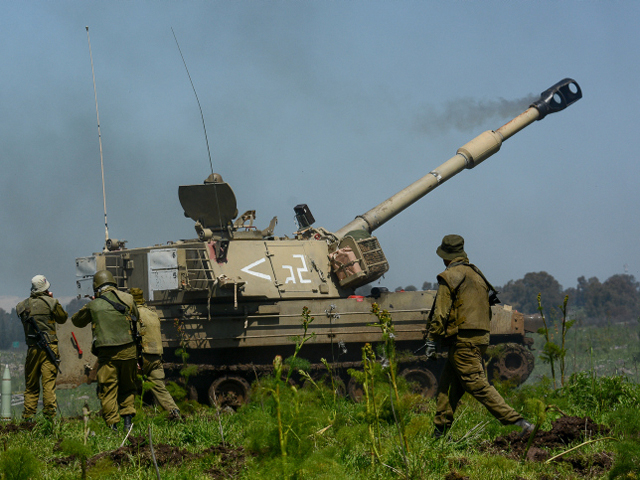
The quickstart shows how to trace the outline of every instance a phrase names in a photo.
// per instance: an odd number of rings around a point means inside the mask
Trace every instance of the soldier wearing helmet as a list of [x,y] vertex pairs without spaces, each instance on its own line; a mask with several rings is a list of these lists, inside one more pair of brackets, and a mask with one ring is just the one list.
[[458,235],[446,235],[435,252],[444,260],[446,270],[437,276],[438,290],[427,324],[427,358],[436,359],[436,340],[448,348],[448,358],[440,379],[437,392],[434,437],[439,438],[451,427],[457,405],[466,391],[488,409],[490,413],[505,425],[514,424],[522,428],[521,436],[533,430],[533,426],[503,400],[500,394],[488,382],[483,357],[489,344],[490,336],[491,305],[489,291],[493,291],[496,303],[498,303],[495,289],[475,265],[470,264],[464,248],[464,239]]
[[91,323],[93,332],[92,352],[97,356],[99,365],[97,373],[98,394],[102,407],[103,417],[108,426],[116,431],[122,417],[125,431],[129,429],[136,412],[134,405],[137,375],[137,351],[134,334],[138,326],[139,313],[132,296],[119,290],[112,274],[106,270],[100,270],[94,275],[93,286],[95,298],[74,315],[71,320],[75,326],[81,328]]
[[44,335],[51,350],[56,357],[58,356],[58,341],[56,333],[56,324],[63,324],[68,318],[67,313],[53,296],[49,289],[51,285],[44,275],[35,275],[31,281],[31,295],[16,306],[16,312],[22,321],[25,332],[25,338],[28,349],[25,365],[25,385],[23,419],[31,422],[36,413],[40,392],[40,382],[42,382],[43,412],[47,418],[53,418],[57,411],[57,402],[55,390],[58,367],[47,354],[46,350],[37,344],[37,333],[35,327],[27,320],[33,318],[37,327]]
[[169,417],[176,420],[180,418],[180,412],[174,400],[168,392],[164,382],[165,374],[162,363],[162,357],[163,349],[162,344],[160,320],[155,311],[146,306],[142,290],[138,288],[132,288],[130,291],[138,308],[140,316],[140,332],[142,339],[142,352],[143,364],[142,371],[152,385],[151,391],[157,403],[165,410],[169,413]]

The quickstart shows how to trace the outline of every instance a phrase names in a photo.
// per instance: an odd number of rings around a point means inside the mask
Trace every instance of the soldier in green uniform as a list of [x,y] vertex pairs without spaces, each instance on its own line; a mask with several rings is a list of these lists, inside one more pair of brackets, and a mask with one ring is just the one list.
[[68,315],[49,290],[50,282],[42,275],[35,275],[31,281],[32,285],[30,297],[19,303],[16,307],[16,312],[22,321],[25,332],[25,338],[28,349],[25,365],[25,381],[24,408],[22,416],[24,420],[31,421],[36,413],[40,390],[40,380],[42,380],[43,403],[44,407],[43,412],[46,417],[53,418],[57,411],[56,389],[57,365],[48,355],[46,350],[37,345],[36,330],[27,320],[32,317],[39,329],[48,339],[49,346],[55,355],[58,356],[58,341],[56,333],[56,324],[62,324],[67,320]]
[[532,431],[533,426],[503,400],[500,394],[488,382],[483,357],[489,344],[490,332],[491,308],[489,298],[489,290],[495,291],[478,268],[470,263],[464,250],[464,239],[458,235],[446,235],[436,252],[444,261],[446,268],[438,277],[438,291],[427,327],[427,358],[436,359],[436,343],[437,339],[448,348],[448,358],[440,379],[437,393],[434,437],[439,438],[451,427],[457,405],[466,391],[487,408],[492,415],[505,425],[514,424],[522,428],[522,435]]
[[109,427],[117,431],[119,420],[124,419],[124,429],[128,430],[131,426],[133,417],[136,413],[134,400],[137,389],[136,384],[138,368],[137,361],[137,350],[133,330],[138,327],[139,312],[132,296],[117,289],[115,280],[109,271],[101,270],[94,275],[93,282],[95,298],[74,315],[71,320],[75,326],[81,328],[91,323],[93,332],[92,352],[97,356],[99,365],[97,374],[98,388],[98,396],[101,402],[103,418]]
[[138,288],[132,288],[130,291],[138,308],[140,316],[140,333],[142,337],[142,345],[143,373],[153,385],[151,391],[158,404],[168,412],[171,418],[176,419],[180,419],[180,412],[175,402],[168,391],[164,383],[165,375],[162,363],[162,355],[163,351],[161,334],[160,321],[156,313],[151,309],[146,306],[142,290]]

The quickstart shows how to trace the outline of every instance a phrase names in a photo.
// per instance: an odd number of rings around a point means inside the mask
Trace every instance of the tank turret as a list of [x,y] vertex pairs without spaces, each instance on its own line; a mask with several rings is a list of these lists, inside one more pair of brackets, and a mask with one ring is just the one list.
[[[194,220],[197,238],[148,247],[126,248],[123,241],[117,247],[76,259],[78,296],[92,295],[93,273],[107,269],[122,290],[141,288],[147,301],[161,317],[166,366],[169,379],[178,377],[182,364],[175,349],[187,347],[190,361],[199,371],[192,379],[193,397],[201,400],[233,398],[237,403],[247,398],[249,382],[258,374],[269,371],[275,354],[285,356],[294,350],[290,338],[301,333],[300,317],[303,307],[309,308],[315,320],[311,327],[316,337],[305,345],[304,353],[318,374],[325,368],[319,359],[327,358],[354,399],[359,389],[346,375],[346,369],[359,367],[361,345],[380,342],[380,332],[372,323],[370,312],[374,302],[391,313],[396,326],[397,349],[415,352],[422,345],[427,318],[435,295],[433,291],[391,292],[380,286],[368,297],[355,295],[355,289],[381,277],[390,267],[373,231],[441,184],[465,169],[473,168],[498,151],[504,141],[533,122],[574,103],[583,96],[577,82],[567,78],[547,90],[526,111],[495,131],[486,131],[457,150],[456,155],[403,190],[334,232],[315,226],[313,216],[305,204],[294,206],[298,228],[292,238],[275,236],[276,217],[262,231],[254,225],[256,214],[252,209],[239,216],[234,192],[218,173],[210,175],[203,183],[178,187],[178,196],[186,216]],[[527,349],[533,341],[527,335],[528,326],[522,314],[505,305],[493,307],[492,343],[501,345],[503,355],[493,360],[499,378],[525,380],[533,368],[533,357]],[[90,331],[82,332],[67,332],[70,341],[59,341],[65,374],[58,383],[72,385],[90,379],[95,360],[86,347],[90,341]],[[400,373],[417,383],[426,395],[435,392],[436,376],[444,363],[428,363],[418,356],[406,355]],[[67,325],[58,334],[63,340]]]

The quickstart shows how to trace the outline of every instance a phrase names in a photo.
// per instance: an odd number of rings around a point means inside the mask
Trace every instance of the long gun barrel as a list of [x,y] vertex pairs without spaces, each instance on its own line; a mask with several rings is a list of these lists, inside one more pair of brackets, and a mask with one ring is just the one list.
[[524,112],[495,131],[486,131],[458,149],[456,155],[423,177],[364,214],[359,216],[335,233],[338,238],[342,238],[349,232],[356,230],[363,230],[370,233],[414,203],[441,184],[463,170],[473,168],[498,151],[504,141],[535,121],[543,119],[547,114],[560,111],[582,98],[582,92],[576,81],[568,77],[542,92],[540,99],[535,102]]

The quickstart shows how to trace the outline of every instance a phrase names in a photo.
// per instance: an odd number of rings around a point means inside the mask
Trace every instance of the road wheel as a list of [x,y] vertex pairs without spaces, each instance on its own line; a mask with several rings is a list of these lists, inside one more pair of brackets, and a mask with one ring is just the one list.
[[351,377],[348,383],[347,387],[347,391],[349,396],[353,402],[357,403],[361,402],[364,397],[364,386],[353,377]]
[[518,385],[524,383],[533,370],[535,363],[535,359],[532,353],[523,346],[515,343],[508,343],[491,347],[492,351],[490,354],[491,358],[488,364],[487,369],[490,381],[496,380],[503,381],[516,381]]
[[186,387],[187,395],[188,400],[198,401],[199,399],[198,392],[195,386],[191,385],[187,385]]
[[235,376],[224,376],[215,380],[211,385],[208,392],[209,401],[212,406],[229,407],[236,409],[249,401],[250,384],[243,378]]
[[401,372],[401,376],[405,378],[407,382],[411,385],[414,393],[419,393],[426,398],[433,398],[437,392],[438,382],[434,374],[430,370],[419,368],[414,368],[412,369],[406,369]]

